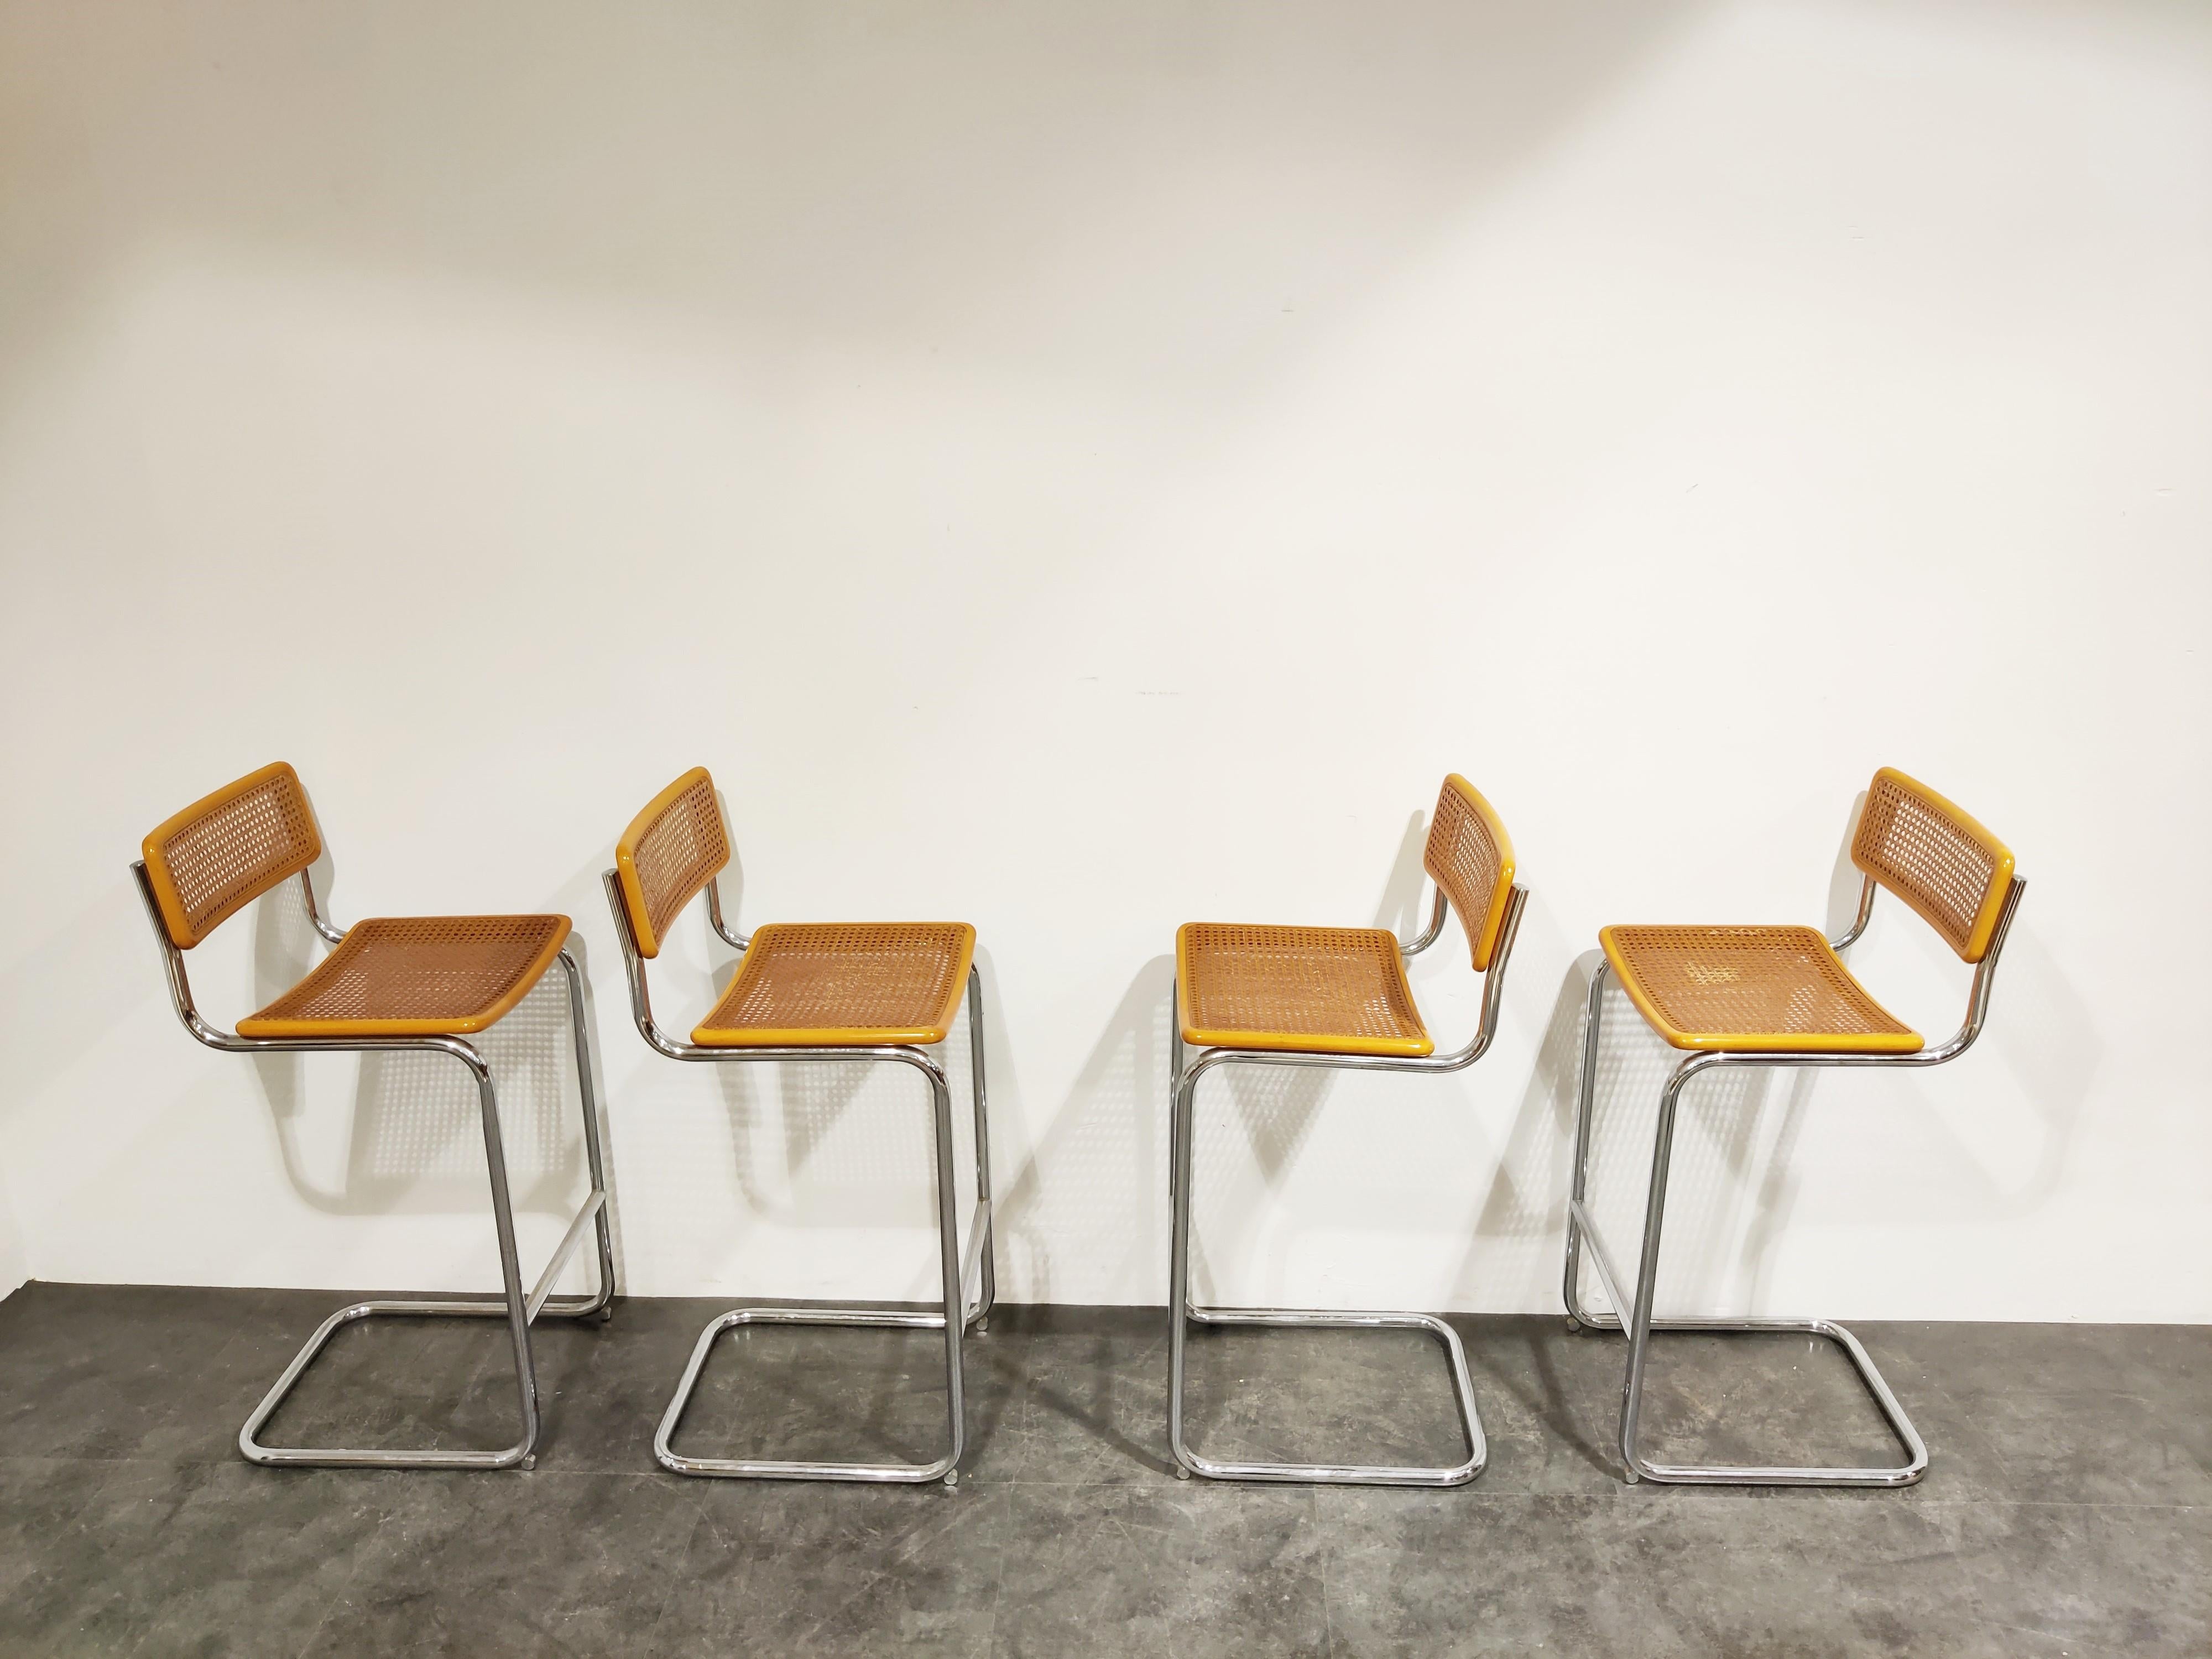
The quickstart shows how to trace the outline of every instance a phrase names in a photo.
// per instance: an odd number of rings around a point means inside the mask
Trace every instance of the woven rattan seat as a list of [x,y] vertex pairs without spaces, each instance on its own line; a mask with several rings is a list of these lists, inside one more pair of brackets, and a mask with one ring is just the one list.
[[1631,1000],[1659,1035],[1678,1049],[1743,1052],[1911,1054],[1923,1048],[1923,1037],[1884,1010],[1856,981],[1820,932],[1803,926],[1615,926],[1601,930],[1600,939],[1608,961]]
[[966,923],[768,924],[752,933],[738,973],[720,1002],[692,1035],[701,1047],[932,1045],[946,1039],[968,978],[976,934]]
[[353,927],[330,956],[290,991],[238,1024],[239,1033],[246,1037],[353,1037],[374,1036],[465,1035],[481,1031],[512,1011],[556,961],[571,927],[565,915],[533,915],[368,919]]
[[1406,981],[1397,939],[1382,930],[1191,922],[1177,936],[1179,1014],[1184,1042],[1201,1047],[1352,1054],[1428,1055],[1434,1050]]

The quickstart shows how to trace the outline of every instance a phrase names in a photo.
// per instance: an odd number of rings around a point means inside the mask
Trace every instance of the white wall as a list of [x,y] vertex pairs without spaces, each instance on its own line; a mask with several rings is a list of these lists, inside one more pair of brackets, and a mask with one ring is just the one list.
[[12,1203],[8,1194],[4,1174],[0,1174],[0,1298],[4,1298],[27,1280],[30,1272],[27,1251],[15,1221]]
[[[684,766],[714,768],[741,849],[744,918],[968,917],[985,941],[1004,1296],[1083,1303],[1164,1298],[1164,993],[1182,920],[1411,921],[1423,813],[1445,770],[1466,771],[1506,815],[1534,894],[1494,1053],[1457,1079],[1243,1079],[1201,1106],[1204,1283],[1224,1297],[1554,1310],[1576,1023],[1597,927],[1611,920],[1840,920],[1852,886],[1838,865],[1856,793],[1883,763],[1929,779],[2011,841],[2031,884],[1980,1048],[1934,1073],[1808,1077],[1687,1114],[1668,1293],[1682,1303],[1905,1316],[2212,1320],[2206,969],[2208,471],[2212,447],[2212,12],[2154,3],[1145,4],[57,6],[0,8],[0,672],[6,678],[0,1146],[32,1273],[54,1279],[405,1285],[489,1283],[480,1156],[459,1077],[412,1065],[240,1060],[197,1048],[174,1024],[125,867],[143,830],[193,797],[272,757],[300,766],[333,848],[338,915],[562,908],[590,945],[629,1287],[641,1292],[926,1294],[927,1139],[914,1083],[724,1073],[657,1060],[630,1030],[597,877],[631,812]],[[554,1006],[539,999],[499,1039],[531,1251],[550,1244],[580,1179]],[[1622,1024],[1602,1095],[1599,1200],[1627,1247],[1662,1052]],[[311,959],[288,896],[195,954],[204,1006],[235,1019]],[[1931,1036],[1952,1029],[1966,972],[1893,906],[1856,965]],[[728,959],[695,912],[657,975],[664,1008],[703,1010]],[[1476,991],[1455,930],[1415,980],[1445,1042],[1471,1030]]]

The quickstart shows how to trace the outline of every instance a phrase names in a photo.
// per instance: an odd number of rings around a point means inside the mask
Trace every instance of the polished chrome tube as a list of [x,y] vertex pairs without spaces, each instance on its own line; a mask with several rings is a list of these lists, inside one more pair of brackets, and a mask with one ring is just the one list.
[[979,969],[971,963],[968,984],[968,1000],[975,1166],[981,1243],[970,1247],[980,1251],[981,1277],[975,1327],[979,1332],[988,1329],[988,1318],[995,1302],[994,1217],[992,1198],[987,1103],[985,1013]]
[[718,871],[714,876],[709,877],[706,884],[708,915],[713,931],[726,943],[741,951],[749,948],[750,935],[736,932],[726,925],[720,896]]
[[[934,1121],[939,1267],[943,1282],[944,1310],[940,1315],[845,1308],[738,1308],[720,1316],[707,1326],[655,1432],[654,1455],[660,1464],[676,1474],[715,1478],[815,1479],[877,1483],[924,1483],[941,1479],[949,1486],[957,1485],[957,1466],[965,1447],[963,1340],[967,1322],[962,1259],[958,1247],[949,1088],[940,1069],[917,1049],[860,1050],[865,1057],[914,1065],[930,1079]],[[750,1322],[945,1329],[950,1449],[934,1462],[922,1465],[690,1456],[676,1452],[672,1442],[692,1397],[715,1339],[724,1330]],[[723,1051],[732,1059],[786,1053],[765,1049]]]
[[552,1287],[578,1247],[588,1225],[599,1215],[605,1203],[606,1193],[595,1188],[582,1207],[575,1214],[526,1301],[526,1320],[533,1322],[549,1297]]
[[[1486,1466],[1487,1449],[1461,1338],[1441,1317],[1416,1311],[1204,1308],[1189,1301],[1189,1261],[1194,1195],[1194,1102],[1197,1085],[1208,1072],[1228,1064],[1449,1074],[1471,1066],[1488,1049],[1498,1028],[1505,976],[1528,894],[1516,885],[1511,890],[1485,987],[1479,1030],[1464,1048],[1449,1054],[1400,1057],[1207,1048],[1186,1066],[1177,982],[1170,990],[1170,1146],[1168,1173],[1171,1205],[1170,1310],[1169,1441],[1179,1476],[1261,1481],[1448,1487],[1474,1480]],[[1192,1450],[1186,1442],[1184,1420],[1188,1327],[1191,1323],[1334,1328],[1403,1328],[1425,1330],[1443,1343],[1468,1455],[1453,1466],[1380,1466],[1211,1460]],[[1445,897],[1439,889],[1428,931],[1401,952],[1409,957],[1433,943],[1446,913]]]
[[1831,948],[1839,952],[1852,945],[1863,934],[1872,915],[1878,884],[1871,875],[1863,876],[1862,890],[1855,921],[1844,934],[1829,941]]
[[1276,1050],[1208,1048],[1190,1066],[1193,1082],[1206,1070],[1226,1064],[1439,1074],[1462,1071],[1480,1060],[1494,1039],[1500,1013],[1505,975],[1527,898],[1526,889],[1513,888],[1490,968],[1486,975],[1479,1030],[1464,1048],[1449,1054],[1413,1056],[1313,1054]]
[[1570,1330],[1589,1322],[1578,1304],[1581,1231],[1586,1197],[1594,1093],[1604,989],[1609,965],[1601,955],[1593,971],[1587,999],[1581,1072],[1578,1081],[1577,1121],[1571,1174],[1570,1200],[1565,1231],[1565,1265],[1563,1292]]
[[[1577,1133],[1566,1231],[1566,1261],[1563,1294],[1571,1328],[1626,1330],[1630,1346],[1622,1391],[1620,1441],[1626,1480],[1686,1484],[1901,1486],[1921,1480],[1929,1460],[1925,1443],[1863,1345],[1845,1328],[1824,1319],[1692,1317],[1660,1318],[1654,1309],[1668,1170],[1680,1096],[1691,1079],[1723,1067],[1923,1066],[1947,1063],[1971,1048],[1984,1026],[1996,966],[2023,895],[2026,883],[2015,878],[2008,887],[1988,949],[1975,967],[1965,1021],[1954,1036],[1936,1047],[1902,1054],[1696,1052],[1683,1056],[1661,1094],[1636,1288],[1626,1303],[1585,1199],[1605,964],[1602,959],[1592,977],[1577,1098]],[[1830,1467],[1681,1465],[1653,1463],[1638,1449],[1641,1409],[1651,1335],[1656,1332],[1714,1334],[1801,1333],[1820,1336],[1841,1347],[1908,1456],[1901,1465]],[[1580,1243],[1586,1234],[1613,1314],[1593,1314],[1580,1301]],[[1855,925],[1831,945],[1838,951],[1862,936],[1872,911],[1875,883],[1865,880]]]
[[335,945],[343,942],[346,931],[325,917],[318,903],[310,868],[300,871],[300,879],[308,917],[317,933],[328,944]]
[[[475,1046],[456,1036],[246,1038],[211,1026],[197,1011],[182,954],[168,937],[144,864],[131,866],[164,963],[174,1011],[186,1030],[205,1046],[231,1053],[341,1053],[406,1051],[445,1054],[466,1066],[477,1088],[502,1279],[501,1299],[375,1299],[343,1307],[318,1328],[250,1416],[238,1436],[240,1452],[250,1462],[270,1466],[495,1469],[533,1467],[540,1418],[528,1327],[542,1310],[562,1317],[605,1316],[613,1293],[614,1274],[609,1207],[580,976],[574,957],[565,947],[559,957],[568,978],[592,1190],[538,1290],[526,1297],[522,1289],[495,1091],[489,1066]],[[377,1316],[503,1317],[509,1322],[522,1431],[517,1443],[500,1453],[433,1449],[267,1447],[256,1437],[337,1329],[356,1320]],[[547,1294],[586,1216],[597,1223],[599,1288],[586,1297],[555,1298]],[[309,915],[319,935],[335,945],[345,934],[320,914],[308,872],[300,875]]]
[[587,1165],[592,1187],[599,1286],[597,1295],[579,1304],[565,1304],[557,1299],[550,1304],[562,1316],[581,1317],[595,1312],[603,1322],[612,1319],[611,1299],[617,1277],[612,1235],[612,1201],[601,1135],[600,1114],[593,1074],[591,1034],[593,1024],[586,1002],[584,975],[572,951],[564,945],[557,958],[567,984],[574,1052],[577,1067]]
[[[623,959],[635,1024],[647,1044],[668,1058],[702,1063],[738,1064],[781,1061],[901,1064],[921,1072],[930,1085],[933,1106],[939,1263],[944,1299],[942,1314],[832,1307],[745,1307],[727,1311],[706,1326],[656,1430],[653,1449],[657,1462],[675,1474],[712,1478],[828,1480],[871,1483],[957,1483],[957,1466],[965,1449],[963,1339],[969,1326],[983,1330],[995,1295],[986,1111],[983,1017],[980,975],[971,964],[967,989],[970,1025],[972,1102],[976,1122],[978,1200],[969,1255],[980,1249],[981,1268],[978,1304],[971,1310],[966,1304],[966,1260],[959,1245],[949,1085],[941,1066],[915,1045],[719,1048],[678,1040],[659,1030],[653,1014],[644,962],[631,933],[615,871],[602,876]],[[921,1465],[686,1456],[672,1444],[715,1341],[722,1331],[752,1322],[945,1330],[949,1450],[933,1462]],[[722,925],[717,889],[709,881],[709,912],[718,934],[742,950],[747,941]]]
[[1408,959],[1423,952],[1433,944],[1441,933],[1449,908],[1447,896],[1443,889],[1438,885],[1434,895],[1429,922],[1423,933],[1410,943],[1400,942],[1401,957]]

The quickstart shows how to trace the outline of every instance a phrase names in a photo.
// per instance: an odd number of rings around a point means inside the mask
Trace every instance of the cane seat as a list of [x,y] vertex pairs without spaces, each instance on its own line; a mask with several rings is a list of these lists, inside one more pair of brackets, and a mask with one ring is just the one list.
[[1922,1036],[1888,1012],[1859,983],[1820,933],[1808,926],[1614,926],[1600,930],[1601,945],[1622,987],[1649,1024],[1670,1045],[1687,1051],[1905,1054],[1923,1048]]
[[1397,939],[1383,930],[1191,922],[1177,934],[1178,1016],[1184,1042],[1200,1047],[1349,1054],[1425,1056],[1435,1050],[1407,984]]
[[720,1000],[694,1032],[692,1041],[702,1048],[933,1045],[946,1040],[964,990],[977,937],[974,927],[959,922],[766,924],[752,933],[738,972]]
[[242,1037],[345,1038],[383,1036],[468,1035],[482,1031],[511,1012],[553,965],[571,929],[568,918],[556,915],[368,919],[355,925],[331,953],[292,989],[237,1025]]

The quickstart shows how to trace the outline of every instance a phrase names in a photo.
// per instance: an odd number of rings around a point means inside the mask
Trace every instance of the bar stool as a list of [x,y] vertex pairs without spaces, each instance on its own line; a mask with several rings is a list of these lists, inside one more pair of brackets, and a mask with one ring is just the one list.
[[[264,1465],[490,1469],[533,1467],[540,1419],[529,1331],[540,1314],[574,1319],[610,1317],[615,1261],[580,972],[566,943],[572,924],[562,915],[369,919],[342,930],[323,916],[310,873],[323,848],[318,824],[294,768],[281,762],[259,769],[187,807],[149,834],[132,870],[164,960],[175,1011],[190,1034],[209,1047],[232,1053],[415,1051],[448,1054],[465,1066],[477,1085],[504,1291],[503,1298],[374,1299],[339,1309],[317,1329],[240,1431],[239,1447],[246,1459]],[[522,1437],[504,1452],[264,1447],[255,1437],[335,1332],[356,1320],[389,1316],[506,1318],[510,1327]],[[557,960],[566,976],[592,1189],[533,1289],[521,1280],[493,1074],[471,1037],[509,1014]],[[299,983],[226,1034],[197,1012],[182,954],[194,948],[231,915],[297,874],[311,923],[332,951]],[[589,1229],[596,1232],[599,1289],[588,1297],[554,1297],[550,1291]]]
[[[681,775],[637,815],[617,844],[617,866],[603,877],[624,955],[635,1024],[648,1045],[671,1059],[714,1063],[890,1063],[918,1070],[931,1085],[943,1313],[838,1307],[743,1307],[721,1314],[704,1328],[654,1437],[655,1458],[678,1474],[715,1477],[956,1484],[965,1438],[962,1340],[969,1328],[984,1331],[995,1296],[985,1086],[983,1011],[973,927],[963,923],[766,924],[747,937],[725,925],[718,881],[730,849],[710,775],[701,767]],[[699,1457],[678,1455],[672,1443],[717,1337],[735,1326],[768,1323],[944,1330],[951,1446],[943,1456],[922,1465]],[[685,1043],[662,1033],[652,1016],[644,962],[658,956],[672,922],[704,888],[713,930],[744,956],[725,994]],[[966,988],[978,1195],[965,1257],[958,1248],[951,1097],[944,1066],[924,1050],[945,1042]],[[976,1302],[966,1303],[966,1285],[981,1267]]]
[[[1385,930],[1190,923],[1177,932],[1176,1036],[1171,1045],[1171,1243],[1169,1437],[1180,1478],[1452,1487],[1474,1480],[1486,1462],[1486,1446],[1459,1335],[1444,1320],[1425,1313],[1200,1306],[1188,1300],[1194,1099],[1198,1082],[1214,1068],[1238,1065],[1437,1073],[1462,1071],[1483,1056],[1495,1033],[1504,980],[1527,893],[1514,883],[1514,854],[1504,827],[1487,801],[1461,775],[1445,779],[1425,848],[1424,867],[1437,886],[1426,930],[1408,945]],[[1423,1329],[1445,1346],[1469,1455],[1450,1468],[1208,1460],[1186,1445],[1183,1422],[1187,1328],[1190,1322],[1224,1326]],[[1486,975],[1480,1030],[1465,1048],[1438,1055],[1413,999],[1402,963],[1435,943],[1451,907],[1460,912],[1474,969]]]
[[[1918,1481],[1928,1466],[1928,1448],[1863,1347],[1848,1329],[1825,1319],[1655,1317],[1653,1307],[1670,1156],[1680,1098],[1686,1084],[1704,1072],[1752,1066],[1924,1066],[1945,1063],[1967,1050],[1982,1030],[1998,957],[2024,890],[2010,852],[1973,817],[1923,784],[1890,768],[1875,775],[1850,854],[1863,878],[1856,921],[1832,942],[1809,927],[1607,927],[1599,934],[1604,954],[1589,992],[1567,1230],[1564,1293],[1570,1328],[1621,1329],[1620,1316],[1592,1314],[1580,1302],[1581,1246],[1587,1238],[1592,1264],[1613,1308],[1632,1310],[1620,1440],[1627,1480],[1692,1484],[1903,1486]],[[1705,1333],[1791,1332],[1823,1336],[1844,1352],[1909,1458],[1893,1467],[1668,1466],[1647,1461],[1637,1448],[1648,1350],[1654,1330]],[[1638,1275],[1632,1301],[1585,1203],[1601,1004],[1607,975],[1615,976],[1644,1021],[1673,1048],[1686,1051],[1661,1093]],[[1869,994],[1837,954],[1863,934],[1879,886],[1887,889],[1933,927],[1963,961],[1975,965],[1964,1025],[1935,1048]]]

